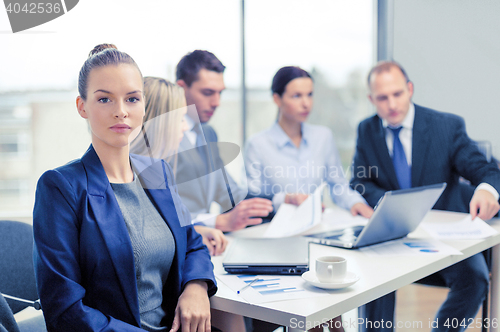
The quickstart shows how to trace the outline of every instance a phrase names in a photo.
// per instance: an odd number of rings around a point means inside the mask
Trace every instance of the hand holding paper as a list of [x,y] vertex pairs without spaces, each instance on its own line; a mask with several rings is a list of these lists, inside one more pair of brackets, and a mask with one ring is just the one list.
[[269,226],[263,237],[270,237],[275,238],[293,236],[303,233],[321,222],[322,214],[322,193],[326,183],[322,183],[303,203],[298,206],[287,204],[282,204]]

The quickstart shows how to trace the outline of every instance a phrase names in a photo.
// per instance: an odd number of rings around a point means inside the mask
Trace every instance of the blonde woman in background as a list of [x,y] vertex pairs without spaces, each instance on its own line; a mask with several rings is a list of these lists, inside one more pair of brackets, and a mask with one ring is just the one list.
[[[170,163],[173,159],[174,172],[175,172],[178,147],[187,128],[184,118],[187,108],[183,89],[176,85],[164,79],[155,77],[144,77],[144,92],[145,96],[146,110],[142,132],[131,144],[131,152],[138,154],[163,159]],[[148,134],[145,137],[144,132]]]
[[[137,154],[159,159],[163,159],[172,165],[175,175],[178,149],[187,127],[184,117],[187,111],[186,101],[183,88],[162,78],[154,77],[144,77],[145,113],[142,133],[138,135],[136,139],[131,142],[131,152]],[[221,230],[198,225],[194,229],[202,235],[203,242],[207,247],[211,255],[220,255],[225,249],[228,242]],[[234,315],[212,309],[211,314],[212,325],[224,331],[245,331],[244,322],[242,316]]]
[[[131,152],[137,154],[147,156],[158,159],[163,159],[173,165],[174,175],[176,171],[177,155],[179,145],[187,129],[187,125],[184,119],[187,109],[186,101],[183,89],[179,86],[162,78],[154,77],[144,77],[144,83],[145,107],[146,109],[142,134],[139,134],[137,138],[131,142]],[[211,255],[218,255],[225,251],[227,243],[227,239],[220,230],[199,225],[195,226],[196,231],[202,235],[204,244],[207,246]]]

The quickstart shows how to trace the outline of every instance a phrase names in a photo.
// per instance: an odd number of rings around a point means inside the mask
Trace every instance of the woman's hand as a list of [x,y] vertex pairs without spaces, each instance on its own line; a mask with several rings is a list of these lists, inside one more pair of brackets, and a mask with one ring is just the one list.
[[[285,200],[284,203],[288,204],[292,204],[298,206],[304,202],[309,196],[310,195],[304,194],[288,194],[285,196]],[[326,211],[325,210],[325,206],[322,202],[322,212]]]
[[194,280],[187,283],[182,293],[179,297],[172,326],[170,332],[177,332],[182,325],[182,332],[211,332],[210,309],[210,304],[207,292],[207,283],[200,280]]
[[287,194],[285,197],[285,201],[283,201],[287,204],[292,204],[298,206],[304,202],[309,196],[310,195],[304,194]]
[[223,232],[217,229],[212,228],[204,226],[194,226],[195,230],[202,236],[203,242],[207,247],[210,253],[210,255],[215,256],[222,254],[225,251],[228,241]]
[[374,211],[371,207],[363,203],[356,203],[351,207],[350,211],[353,216],[360,215],[366,218],[370,218],[372,215]]

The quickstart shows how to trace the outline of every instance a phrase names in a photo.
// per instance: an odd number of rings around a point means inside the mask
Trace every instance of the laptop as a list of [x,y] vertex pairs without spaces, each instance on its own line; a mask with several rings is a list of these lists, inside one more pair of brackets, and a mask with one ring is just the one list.
[[404,237],[409,233],[415,230],[426,214],[434,205],[439,198],[446,187],[446,183],[445,183],[386,192],[377,205],[372,216],[369,220],[366,226],[357,226],[309,235],[306,236],[314,242],[320,244],[345,248],[354,249]]
[[245,274],[263,274],[286,275],[301,275],[308,270],[309,246],[310,239],[302,237],[290,237],[286,238],[235,238],[231,243],[223,260],[223,267],[228,273]]

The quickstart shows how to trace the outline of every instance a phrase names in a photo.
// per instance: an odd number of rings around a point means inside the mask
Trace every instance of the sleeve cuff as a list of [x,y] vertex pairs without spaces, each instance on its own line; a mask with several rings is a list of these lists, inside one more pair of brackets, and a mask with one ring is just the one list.
[[479,190],[485,190],[491,193],[495,198],[498,202],[500,196],[496,189],[494,187],[487,183],[480,183],[476,188],[474,192],[475,192]]
[[192,220],[192,224],[195,225],[201,225],[212,228],[215,228],[216,220],[217,215],[213,214],[205,213],[201,213],[196,216],[196,218]]
[[334,187],[330,184],[330,194],[333,202],[340,207],[349,210],[353,207],[352,206],[358,203],[363,203],[368,205],[366,201],[362,195],[358,192],[356,190],[352,189],[347,185],[343,187],[344,191],[340,195],[336,195],[333,190]]
[[286,195],[286,193],[285,192],[282,192],[275,194],[272,199],[273,207],[274,205],[274,210],[277,211],[282,203],[284,203]]
[[349,211],[355,204],[360,203],[367,205],[369,205],[363,197],[360,194],[357,198],[353,199],[354,200],[350,202],[350,204]]

